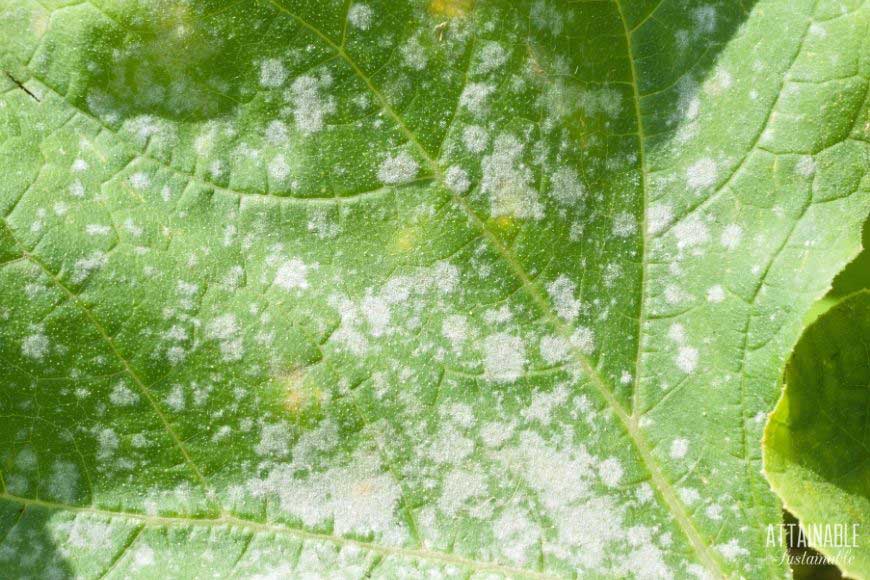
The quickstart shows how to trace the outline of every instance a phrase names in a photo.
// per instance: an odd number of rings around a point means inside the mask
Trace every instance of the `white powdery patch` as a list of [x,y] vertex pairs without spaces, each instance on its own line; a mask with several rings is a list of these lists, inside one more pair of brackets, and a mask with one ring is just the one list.
[[709,79],[705,81],[703,87],[705,92],[712,96],[719,96],[730,88],[733,84],[733,78],[729,71],[721,67],[717,67],[715,72]]
[[481,153],[485,151],[489,143],[489,136],[487,132],[483,127],[476,125],[470,125],[463,128],[462,140],[467,150],[472,153]]
[[489,380],[501,383],[508,383],[516,381],[522,374],[526,363],[525,347],[521,338],[504,333],[495,333],[485,338],[483,342],[484,360],[484,376]]
[[376,454],[358,451],[347,465],[334,467],[306,477],[298,472],[295,464],[282,464],[271,470],[265,479],[254,479],[247,485],[255,497],[277,496],[279,508],[288,516],[299,519],[307,527],[315,527],[331,521],[334,535],[376,535],[379,540],[392,544],[399,544],[408,536],[395,516],[401,496],[401,489],[392,476],[382,468]]
[[612,457],[602,461],[598,467],[599,476],[606,487],[613,488],[618,486],[624,473],[622,466],[618,459]]
[[716,162],[710,158],[704,158],[697,161],[687,168],[686,173],[686,178],[688,186],[695,191],[712,186],[716,181],[718,171]]
[[668,338],[678,344],[684,343],[686,339],[685,329],[683,325],[679,323],[674,323],[669,327],[668,334]]
[[80,180],[76,179],[73,183],[71,183],[68,189],[69,193],[73,196],[78,198],[82,198],[85,194],[85,190],[84,186]]
[[669,284],[664,290],[664,298],[668,304],[677,304],[692,298],[692,296],[675,284]]
[[570,344],[584,354],[588,355],[593,353],[595,349],[595,337],[594,333],[590,328],[583,326],[578,326],[570,339]]
[[656,203],[649,206],[647,210],[646,222],[648,233],[655,234],[659,232],[672,222],[673,218],[673,209],[669,204]]
[[641,505],[648,503],[653,500],[654,496],[654,492],[652,488],[649,483],[645,482],[637,487],[635,494],[638,501]]
[[816,171],[816,164],[814,158],[809,155],[802,156],[796,165],[796,170],[798,174],[806,178],[811,177]]
[[291,86],[290,95],[293,106],[293,113],[297,128],[304,134],[313,134],[323,129],[325,116],[334,113],[336,109],[335,99],[331,97],[325,97],[320,94],[321,84],[317,79],[311,76],[306,75],[297,78]]
[[174,384],[170,392],[163,401],[172,409],[177,412],[184,410],[186,403],[183,388],[180,384]]
[[415,36],[407,40],[402,46],[400,50],[402,61],[405,66],[414,70],[420,71],[425,70],[428,60],[424,47],[420,44],[419,37]]
[[289,135],[287,126],[283,121],[277,120],[272,120],[267,126],[264,133],[267,142],[273,145],[280,145],[287,142]]
[[585,90],[580,93],[579,100],[579,104],[586,114],[590,116],[602,113],[608,117],[612,118],[616,118],[622,110],[622,94],[611,88],[601,88],[603,89]]
[[705,515],[712,520],[718,521],[722,519],[722,506],[718,504],[710,504],[705,510]]
[[671,458],[676,460],[683,459],[687,455],[689,447],[689,441],[684,438],[677,438],[672,441],[669,454]]
[[697,365],[699,358],[699,354],[696,348],[689,346],[681,346],[678,350],[675,360],[677,367],[683,372],[688,374],[693,372]]
[[612,226],[612,232],[614,236],[626,238],[634,234],[637,230],[637,220],[634,215],[626,212],[623,212],[616,215],[614,218]]
[[285,290],[301,289],[302,290],[309,288],[307,276],[312,266],[306,265],[300,258],[292,258],[280,266],[275,276],[274,283]]
[[132,187],[138,191],[143,190],[149,186],[151,181],[149,175],[143,172],[136,172],[129,177],[129,182]]
[[109,428],[105,428],[97,432],[96,436],[98,445],[97,458],[102,461],[107,461],[113,457],[119,445],[119,440],[115,431]]
[[352,26],[363,31],[368,30],[371,26],[373,15],[373,11],[367,4],[357,3],[351,6],[348,12],[348,20]]
[[65,543],[76,549],[92,549],[96,546],[111,546],[114,536],[125,527],[116,520],[103,520],[91,515],[82,514],[70,521],[60,521],[56,524],[51,525],[52,536],[57,544]]
[[331,239],[337,237],[342,230],[340,224],[332,221],[324,208],[314,208],[310,216],[307,226],[308,231],[314,232],[320,239]]
[[733,250],[737,248],[741,241],[743,233],[742,227],[737,224],[730,224],[725,227],[720,237],[720,242],[722,246],[729,250]]
[[696,217],[692,217],[683,221],[676,225],[673,229],[674,234],[677,239],[677,247],[681,249],[695,247],[707,243],[710,239],[710,235],[708,226]]
[[277,59],[268,59],[260,62],[260,72],[259,81],[261,85],[266,88],[276,88],[281,86],[287,78],[287,71],[282,62]]
[[139,396],[125,385],[124,382],[119,382],[114,388],[110,394],[109,399],[112,404],[119,406],[130,406],[135,404],[139,401]]
[[38,465],[38,457],[30,447],[26,447],[19,452],[15,458],[15,467],[23,471],[32,471],[36,469]]
[[558,364],[568,359],[570,352],[570,345],[569,341],[561,337],[555,336],[543,336],[540,341],[539,346],[541,356],[548,364]]
[[241,338],[238,336],[240,329],[235,315],[230,313],[218,317],[207,324],[206,333],[207,338],[218,341],[223,360],[228,361],[236,361],[241,359],[243,355],[243,347]]
[[747,556],[749,554],[748,550],[740,546],[738,540],[735,538],[724,544],[720,544],[716,546],[717,550],[728,560],[734,560],[738,558]]
[[495,90],[495,86],[488,83],[470,83],[465,88],[461,94],[459,104],[468,109],[471,113],[479,116],[486,112],[486,102],[488,98]]
[[42,361],[49,352],[50,344],[48,337],[43,332],[39,331],[24,338],[21,345],[21,351],[23,356],[35,361]]
[[694,504],[700,500],[700,493],[696,489],[687,487],[683,487],[676,489],[681,501],[686,505],[690,506]]
[[285,181],[292,171],[284,155],[278,153],[269,163],[267,169],[271,179],[276,182],[281,182]]
[[383,183],[388,185],[406,183],[413,180],[416,177],[419,170],[419,165],[415,159],[407,152],[401,152],[394,156],[388,156],[380,165],[378,171],[378,179]]
[[54,499],[63,502],[71,502],[75,500],[78,492],[80,476],[78,468],[74,463],[63,461],[57,461],[53,463],[48,483],[49,495]]
[[554,411],[565,404],[570,394],[566,384],[562,383],[551,391],[536,391],[533,397],[531,404],[525,409],[521,411],[521,415],[528,421],[537,421],[546,426],[552,422]]
[[446,172],[444,181],[447,188],[454,193],[459,194],[465,193],[470,188],[470,178],[465,170],[458,166],[451,166]]
[[550,283],[547,287],[547,291],[552,301],[557,314],[563,319],[568,322],[572,322],[578,315],[582,304],[580,300],[575,299],[574,295],[576,288],[576,284],[564,275],[560,275],[556,280]]
[[[532,491],[536,492],[539,501],[553,521],[555,536],[543,546],[546,553],[584,568],[594,569],[605,561],[610,543],[622,541],[625,536],[622,528],[623,511],[610,496],[598,495],[593,491],[596,480],[600,479],[607,485],[617,485],[622,476],[622,469],[617,459],[609,458],[599,463],[582,445],[563,449],[550,447],[540,435],[531,431],[525,431],[520,434],[518,444],[502,450],[497,456],[511,472],[524,481]],[[517,546],[516,555],[519,561],[525,554],[522,546]]]
[[586,192],[577,173],[573,168],[565,167],[559,167],[552,175],[550,179],[550,196],[559,204],[563,206],[573,207],[578,205],[585,196]]
[[499,549],[509,561],[521,566],[527,563],[531,556],[531,548],[539,543],[540,529],[528,516],[524,511],[517,507],[510,507],[504,511],[500,517],[493,524],[493,532]]
[[391,315],[391,311],[389,306],[381,297],[369,295],[362,300],[361,309],[369,325],[370,332],[375,338],[386,334],[390,323]]
[[79,259],[75,262],[71,278],[72,283],[77,284],[82,282],[94,272],[105,266],[108,261],[108,255],[104,252],[100,251],[96,251],[87,257]]
[[480,431],[480,435],[481,439],[486,446],[491,448],[495,448],[499,447],[513,436],[515,427],[514,422],[504,423],[494,421],[484,424]]
[[277,423],[275,424],[266,424],[261,427],[260,434],[260,440],[254,449],[257,454],[261,456],[276,457],[285,457],[289,452],[289,430],[286,424]]
[[442,322],[442,334],[453,346],[455,351],[467,340],[469,331],[466,317],[461,315],[450,315]]
[[132,555],[133,565],[133,569],[136,570],[154,565],[156,561],[155,552],[148,544],[140,544],[135,550]]
[[509,134],[503,134],[496,137],[492,154],[484,157],[482,164],[483,174],[481,185],[482,192],[489,195],[492,217],[507,216],[522,218],[541,219],[544,214],[543,206],[538,202],[538,193],[532,187],[533,174],[530,168],[526,166],[521,157],[524,146],[517,138]]
[[446,476],[437,505],[446,517],[452,517],[472,498],[484,496],[486,492],[486,486],[482,475],[478,472],[471,472],[460,469],[454,469]]
[[725,291],[721,285],[714,285],[708,289],[706,295],[708,302],[713,303],[719,303],[725,300]]
[[430,459],[436,463],[441,464],[457,464],[470,455],[474,451],[475,445],[473,441],[462,434],[454,423],[443,423],[437,435],[427,442],[425,454]]
[[480,50],[473,71],[475,75],[485,75],[501,67],[507,60],[509,55],[505,49],[496,41],[486,41]]
[[715,6],[709,5],[704,5],[695,9],[692,14],[695,25],[697,31],[703,34],[708,34],[713,32],[716,28],[717,14]]

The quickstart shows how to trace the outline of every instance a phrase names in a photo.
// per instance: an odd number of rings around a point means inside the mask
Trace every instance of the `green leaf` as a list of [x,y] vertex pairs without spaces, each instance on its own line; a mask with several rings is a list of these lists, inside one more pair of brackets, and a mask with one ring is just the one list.
[[870,206],[866,177],[867,6],[857,1],[680,2],[451,0],[92,1],[0,0],[0,164],[0,362],[0,471],[0,564],[9,576],[138,577],[497,574],[524,576],[778,576],[786,572],[780,548],[766,546],[766,524],[779,522],[780,506],[760,473],[760,438],[786,357],[800,332],[802,316],[859,248],[859,228]]
[[813,305],[805,317],[805,324],[809,325],[817,318],[844,299],[861,290],[870,288],[870,217],[867,218],[862,227],[862,249],[859,255],[850,262],[834,279],[831,288],[827,294]]
[[[870,524],[870,452],[868,448],[868,387],[870,383],[870,345],[866,342],[870,332],[870,291],[864,290],[844,299],[820,317],[801,338],[786,370],[782,395],[766,427],[764,441],[764,467],[767,478],[787,508],[800,519],[810,545],[820,551],[852,577],[865,577],[870,569],[870,552],[867,529]],[[834,541],[833,530],[844,532]],[[795,531],[792,543],[798,539]]]

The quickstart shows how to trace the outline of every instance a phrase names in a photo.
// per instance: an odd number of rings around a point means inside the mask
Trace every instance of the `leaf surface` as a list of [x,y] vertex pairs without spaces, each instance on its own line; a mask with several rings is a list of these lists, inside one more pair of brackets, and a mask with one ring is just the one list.
[[761,428],[804,313],[859,247],[859,227],[870,205],[866,179],[867,8],[860,2],[763,1],[758,3],[483,1],[65,2],[8,0],[1,2],[0,207],[0,358],[2,362],[0,560],[13,575],[174,576],[486,574],[529,576],[747,577],[783,574],[781,552],[765,545],[766,524],[779,522],[779,505],[759,472]]

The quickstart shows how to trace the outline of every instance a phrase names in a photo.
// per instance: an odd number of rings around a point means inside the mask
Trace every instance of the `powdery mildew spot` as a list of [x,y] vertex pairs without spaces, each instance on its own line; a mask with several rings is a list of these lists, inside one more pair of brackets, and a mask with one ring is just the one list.
[[614,236],[624,238],[629,237],[637,231],[637,220],[634,215],[626,212],[623,212],[616,215],[614,218],[612,226],[612,232]]
[[406,183],[413,180],[417,176],[419,169],[419,165],[415,159],[408,153],[403,151],[394,156],[388,156],[381,164],[378,170],[378,179],[383,183],[388,185]]
[[489,136],[487,132],[483,127],[476,125],[468,125],[463,129],[462,138],[463,143],[468,151],[472,153],[482,153],[487,149],[489,142]]
[[575,299],[574,295],[576,288],[576,284],[564,275],[560,275],[557,279],[548,285],[547,290],[557,314],[566,321],[570,322],[577,318],[581,305],[581,300]]
[[119,382],[113,389],[109,396],[109,399],[112,404],[119,406],[130,406],[136,404],[140,397],[123,383],[125,382]]
[[721,285],[715,285],[707,289],[706,299],[711,303],[718,303],[722,302],[725,298],[725,291]]
[[505,333],[496,333],[486,337],[483,341],[484,361],[483,359],[485,377],[490,380],[502,383],[509,383],[514,382],[521,377],[526,363],[525,352],[525,346],[521,338]]
[[293,113],[297,128],[304,134],[312,134],[324,129],[324,118],[336,111],[336,103],[334,97],[321,95],[321,88],[328,83],[317,79],[311,76],[306,75],[297,78],[291,86],[289,95],[293,108]]
[[811,155],[807,155],[801,157],[795,167],[798,174],[806,178],[808,178],[815,174],[816,170],[816,164],[814,159]]
[[285,82],[288,73],[282,62],[277,59],[268,59],[260,62],[260,75],[259,77],[260,85],[266,88],[275,88],[279,87]]
[[557,364],[569,359],[570,352],[570,342],[562,337],[546,335],[541,338],[539,344],[539,349],[541,357],[549,364]]
[[691,217],[675,225],[673,229],[674,234],[677,239],[677,247],[680,249],[690,248],[707,243],[710,239],[710,235],[708,226],[696,217]]
[[357,3],[351,6],[348,12],[348,19],[351,25],[356,28],[364,31],[369,29],[371,25],[373,16],[373,11],[367,4]]
[[678,368],[685,373],[692,373],[696,368],[699,358],[699,354],[696,348],[689,346],[681,346],[678,351],[675,361]]
[[483,115],[486,111],[486,103],[488,98],[495,90],[495,86],[488,83],[479,82],[475,83],[469,83],[464,89],[460,97],[459,104],[473,114],[479,116]]
[[614,488],[618,486],[623,476],[623,469],[618,459],[614,458],[609,458],[602,461],[599,465],[599,475],[603,483],[610,488]]
[[720,242],[723,247],[729,250],[733,250],[737,248],[742,240],[743,230],[741,226],[737,224],[730,224],[725,227],[720,237]]
[[492,217],[507,216],[521,218],[542,219],[545,210],[538,200],[538,193],[531,187],[533,176],[532,171],[522,160],[521,156],[524,148],[517,138],[509,134],[503,134],[496,137],[492,154],[484,157],[482,164],[483,176],[481,183],[481,191],[489,195]]
[[448,189],[454,193],[459,194],[465,193],[470,188],[470,178],[465,170],[458,166],[450,166],[446,172],[444,181]]
[[21,345],[21,351],[24,356],[35,361],[42,361],[49,352],[50,343],[48,337],[40,331],[30,335],[24,338]]
[[704,158],[697,161],[687,168],[686,173],[686,181],[690,189],[697,191],[711,186],[715,184],[718,172],[717,165],[713,159],[709,158]]
[[655,203],[648,206],[646,219],[648,232],[651,234],[656,234],[670,224],[673,219],[673,210],[670,205],[661,203]]
[[425,69],[428,62],[428,58],[424,49],[418,37],[414,36],[407,40],[402,46],[400,50],[402,58],[403,65],[417,71],[421,71]]
[[550,178],[550,194],[555,201],[561,205],[569,207],[577,207],[584,197],[586,193],[577,173],[573,168],[567,167],[560,167],[554,172]]
[[307,277],[310,268],[300,258],[292,258],[281,265],[278,270],[275,277],[274,283],[278,286],[286,290],[301,289],[303,290],[309,288]]
[[671,458],[676,460],[683,459],[687,455],[689,447],[689,441],[684,438],[677,438],[672,441],[669,454]]

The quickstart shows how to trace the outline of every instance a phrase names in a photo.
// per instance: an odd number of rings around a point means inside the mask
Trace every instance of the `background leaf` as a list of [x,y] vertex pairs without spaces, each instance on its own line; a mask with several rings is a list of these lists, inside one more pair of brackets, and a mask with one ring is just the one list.
[[231,576],[501,574],[528,576],[778,576],[786,572],[779,548],[765,545],[766,524],[780,521],[780,506],[760,473],[760,432],[805,312],[859,247],[859,227],[870,205],[866,180],[866,6],[859,2],[762,1],[758,3],[483,1],[65,2],[5,0],[2,6],[0,132],[0,261],[2,390],[0,560],[12,576]]
[[867,338],[870,334],[870,291],[864,290],[844,299],[820,317],[801,338],[786,370],[783,394],[770,418],[765,434],[765,473],[786,507],[810,530],[815,526],[847,525],[850,533],[848,543],[852,543],[852,525],[858,524],[857,547],[839,547],[829,544],[810,543],[850,576],[863,578],[870,567],[870,553],[867,548],[870,480],[870,455],[867,438],[868,387],[870,383],[870,359]]

